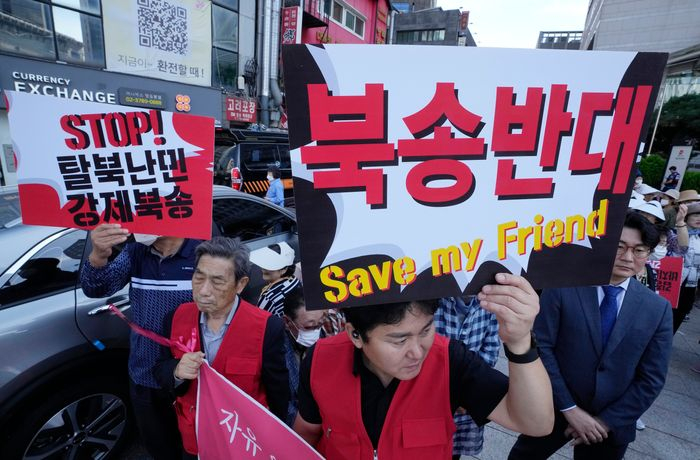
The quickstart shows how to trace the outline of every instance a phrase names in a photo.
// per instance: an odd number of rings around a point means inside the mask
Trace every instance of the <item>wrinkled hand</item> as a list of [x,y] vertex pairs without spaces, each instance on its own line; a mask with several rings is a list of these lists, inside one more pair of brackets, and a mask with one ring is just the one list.
[[90,261],[92,265],[98,267],[106,264],[108,258],[111,256],[113,247],[126,241],[129,234],[128,230],[124,229],[118,224],[102,224],[93,229],[90,235],[92,246],[92,251],[90,255]]
[[566,419],[569,425],[565,431],[565,435],[570,435],[574,438],[570,445],[574,446],[580,444],[591,444],[601,442],[608,437],[608,427],[602,420],[597,417],[593,417],[581,408],[576,407],[562,413]]
[[175,377],[185,380],[192,380],[197,378],[199,370],[203,362],[204,357],[204,353],[200,352],[192,352],[188,353],[185,353],[180,360],[177,365],[174,372]]
[[482,307],[496,315],[499,327],[499,335],[510,351],[516,354],[521,354],[529,351],[531,342],[530,334],[535,318],[539,311],[539,298],[529,282],[523,277],[505,273],[496,274],[497,285],[484,285],[478,296]]
[[676,225],[683,225],[688,209],[686,204],[680,204],[676,215]]

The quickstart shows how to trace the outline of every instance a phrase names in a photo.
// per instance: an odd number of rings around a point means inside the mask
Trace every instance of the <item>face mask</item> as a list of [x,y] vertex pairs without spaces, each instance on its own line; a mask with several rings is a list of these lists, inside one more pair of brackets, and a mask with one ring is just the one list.
[[273,182],[274,178],[272,175],[268,175],[267,178],[267,180],[271,182],[272,180]]
[[667,248],[666,245],[664,245],[658,244],[655,248],[653,252],[654,258],[658,260],[666,256],[667,252]]
[[311,330],[298,330],[298,335],[296,338],[296,342],[300,345],[308,348],[316,343],[320,337],[321,327]]
[[664,207],[668,205],[669,204],[669,200],[665,199],[662,199],[660,202],[661,206]]
[[637,185],[641,185],[639,184],[643,183],[643,178],[640,177],[635,179],[635,184]]
[[152,235],[135,233],[133,235],[136,242],[140,243],[146,246],[149,246],[153,244],[153,243],[160,237],[156,235]]

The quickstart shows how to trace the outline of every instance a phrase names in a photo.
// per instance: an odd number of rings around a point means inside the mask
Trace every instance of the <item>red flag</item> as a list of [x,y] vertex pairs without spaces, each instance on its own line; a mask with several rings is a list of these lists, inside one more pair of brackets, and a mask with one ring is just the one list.
[[199,458],[203,460],[215,460],[229,458],[241,459],[288,460],[315,460],[324,458],[297,434],[257,402],[204,362],[200,368],[199,381],[197,396],[197,411],[196,424],[199,453]]
[[683,257],[664,257],[658,261],[651,261],[650,263],[656,274],[657,279],[656,284],[656,292],[669,301],[674,309],[678,306],[679,297],[682,280]]

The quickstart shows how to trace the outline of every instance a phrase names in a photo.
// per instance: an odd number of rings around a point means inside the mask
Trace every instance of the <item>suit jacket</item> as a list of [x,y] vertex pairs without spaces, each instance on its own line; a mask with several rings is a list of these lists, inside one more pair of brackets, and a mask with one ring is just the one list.
[[540,300],[541,309],[534,326],[542,360],[549,374],[553,388],[555,408],[561,410],[577,405],[592,415],[600,417],[612,430],[616,444],[627,444],[635,439],[635,421],[648,409],[664,386],[672,343],[672,312],[670,303],[632,278],[625,296],[616,323],[604,350],[602,346],[600,313],[596,287],[558,288],[543,291]]

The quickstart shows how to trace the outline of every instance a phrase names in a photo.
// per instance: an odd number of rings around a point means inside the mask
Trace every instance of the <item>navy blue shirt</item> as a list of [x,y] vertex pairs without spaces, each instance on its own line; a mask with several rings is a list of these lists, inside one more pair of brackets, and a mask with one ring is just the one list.
[[[195,249],[201,241],[186,239],[176,254],[163,258],[150,246],[130,242],[115,259],[103,267],[95,268],[88,261],[82,267],[80,279],[83,290],[88,297],[107,297],[117,292],[130,282],[129,294],[131,305],[132,320],[141,327],[163,335],[163,319],[181,304],[192,301],[192,286],[191,281],[195,266]],[[134,383],[151,388],[159,388],[153,373],[160,351],[160,346],[151,340],[132,332],[130,337],[129,374]]]

